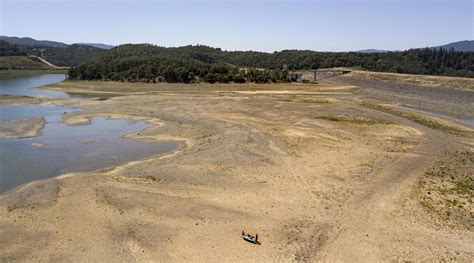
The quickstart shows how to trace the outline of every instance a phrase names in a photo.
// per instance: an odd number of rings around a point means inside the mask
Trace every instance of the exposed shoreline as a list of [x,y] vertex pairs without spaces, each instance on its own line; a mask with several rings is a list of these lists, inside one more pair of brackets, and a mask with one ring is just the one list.
[[46,121],[44,117],[39,117],[35,118],[31,118],[19,120],[0,121],[0,137],[3,137],[17,139],[25,138],[36,137],[40,135],[43,128],[45,127]]
[[[141,140],[166,141],[174,141],[179,145],[178,149],[165,153],[154,154],[137,161],[130,161],[117,165],[99,168],[95,171],[114,169],[126,164],[157,158],[161,158],[167,155],[171,155],[183,148],[187,147],[189,141],[182,138],[160,138],[160,136],[140,136],[139,134],[147,129],[164,125],[160,120],[145,118],[138,118],[134,116],[129,116],[125,114],[93,114],[78,116],[73,113],[68,115],[62,114],[59,120],[60,122],[70,126],[79,126],[90,125],[94,118],[102,116],[109,120],[119,120],[124,119],[145,122],[152,126],[135,132],[125,134],[120,137]],[[42,129],[46,126],[46,121],[44,117],[34,117],[30,118],[17,120],[0,121],[0,137],[12,139],[21,139],[41,136]],[[53,104],[57,106],[72,105],[82,100],[72,99],[42,98],[14,95],[0,95],[0,105],[13,105],[18,106],[32,104],[46,105]],[[31,147],[40,148],[46,146],[38,142],[32,142]],[[60,178],[63,175],[59,174],[56,176],[38,180],[38,182],[50,179]],[[1,195],[11,191],[17,188],[21,188],[22,184],[14,188],[0,194]],[[36,181],[32,181],[24,184],[30,184]],[[94,142],[82,142],[86,144]],[[94,170],[89,171],[94,173]]]
[[[99,169],[87,171],[74,171],[57,175],[57,176],[36,180],[25,183],[17,186],[11,189],[4,192],[0,192],[0,198],[14,192],[19,191],[23,189],[32,188],[38,184],[47,184],[56,180],[60,180],[85,173],[92,173],[105,172],[112,173],[117,170],[130,166],[148,162],[157,159],[169,158],[176,154],[181,150],[188,147],[184,140],[176,140],[176,142],[180,144],[180,147],[176,150],[169,152],[152,155],[145,158],[139,160],[126,162],[122,164],[99,168]],[[159,141],[164,139],[143,138],[133,135],[136,133],[129,133],[131,134],[124,135],[124,137],[138,139],[146,139],[157,140]],[[39,143],[38,146],[32,146],[35,147],[44,147]],[[172,140],[171,138],[166,140]]]
[[[0,243],[4,245],[2,260],[54,260],[91,261],[104,259],[122,261],[235,261],[243,259],[251,261],[385,261],[394,260],[437,261],[454,257],[459,261],[468,260],[474,253],[472,246],[474,235],[453,219],[451,227],[445,227],[444,221],[423,208],[419,199],[426,195],[411,195],[419,189],[416,183],[441,155],[448,158],[456,151],[472,151],[471,138],[454,136],[442,130],[430,128],[397,115],[364,106],[364,102],[377,103],[362,96],[336,96],[333,91],[352,92],[331,84],[258,86],[245,85],[240,87],[167,85],[161,90],[157,86],[136,85],[138,92],[133,91],[134,84],[119,84],[116,92],[125,92],[125,96],[115,97],[106,100],[80,99],[49,100],[58,105],[73,105],[84,109],[64,117],[64,121],[73,124],[84,123],[94,116],[143,120],[151,123],[152,127],[124,136],[142,139],[175,140],[184,145],[178,150],[166,155],[90,172],[72,173],[22,186],[0,196],[0,208],[5,212],[0,217]],[[85,82],[67,82],[53,85],[67,88],[77,85],[90,92],[113,92],[115,83]],[[262,241],[262,246],[252,246],[240,238],[241,230],[258,233]],[[26,245],[29,249],[27,254],[21,254]]]
[[[159,135],[153,136],[142,136],[139,134],[149,129],[158,127],[164,124],[160,120],[139,118],[131,116],[116,114],[89,114],[91,115],[80,116],[62,115],[61,120],[62,123],[72,126],[79,126],[90,125],[93,119],[93,118],[102,116],[110,120],[116,120],[123,119],[139,121],[143,121],[150,124],[152,126],[141,130],[125,134],[120,137],[141,140],[166,141],[173,141],[180,145],[177,149],[169,152],[151,155],[142,159],[134,161],[130,161],[117,165],[100,168],[96,170],[86,171],[87,172],[95,172],[99,171],[120,169],[120,167],[148,161],[154,159],[164,158],[168,156],[172,156],[182,149],[189,147],[190,141],[184,138],[179,138]],[[38,117],[19,120],[0,121],[0,137],[3,137],[13,139],[20,139],[41,136],[41,131],[45,126],[46,122],[44,117]],[[5,192],[0,192],[0,196],[12,191],[23,188],[23,186],[32,185],[36,182],[44,182],[70,176],[76,173],[81,173],[81,171],[78,171],[65,174],[59,174],[53,177],[32,181],[18,186]],[[44,147],[45,145],[34,141],[31,146],[36,147]],[[15,105],[20,105],[23,103],[19,103]]]

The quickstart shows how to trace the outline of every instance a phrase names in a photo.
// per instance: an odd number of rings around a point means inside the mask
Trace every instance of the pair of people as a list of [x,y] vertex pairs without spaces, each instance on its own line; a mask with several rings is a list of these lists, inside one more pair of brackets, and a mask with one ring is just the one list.
[[242,236],[245,237],[245,236],[249,238],[250,238],[250,239],[255,241],[255,243],[258,243],[258,234],[256,233],[254,238],[253,236],[249,234],[245,235],[244,231],[242,231]]

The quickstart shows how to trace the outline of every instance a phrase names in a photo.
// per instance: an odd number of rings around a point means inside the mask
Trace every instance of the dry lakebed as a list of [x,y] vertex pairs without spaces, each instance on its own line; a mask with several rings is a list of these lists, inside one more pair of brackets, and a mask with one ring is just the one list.
[[[473,176],[474,172],[473,127],[455,120],[398,107],[400,103],[425,109],[429,95],[418,95],[424,84],[419,81],[402,87],[404,101],[397,101],[396,88],[385,94],[376,87],[386,82],[367,84],[368,78],[358,81],[342,80],[312,84],[147,84],[89,81],[64,81],[40,88],[50,91],[64,91],[87,97],[37,98],[13,96],[0,96],[1,105],[47,105],[81,108],[61,115],[56,124],[71,128],[92,126],[95,121],[135,121],[146,125],[120,134],[118,140],[142,141],[148,144],[163,140],[180,146],[158,154],[151,153],[94,170],[71,169],[59,176],[22,184],[0,195],[0,261],[108,261],[119,262],[142,261],[261,262],[278,261],[372,262],[389,261],[452,261],[471,262],[474,256]],[[446,113],[460,115],[464,106],[467,119],[472,119],[473,103],[467,97]],[[464,87],[428,87],[473,97],[474,90]],[[241,230],[258,234],[262,245],[254,245],[242,240]],[[78,138],[77,145],[92,146],[100,142],[87,136]],[[35,131],[39,119],[25,121]],[[39,151],[53,146],[52,140],[43,147],[29,147]],[[2,134],[8,131],[10,124],[1,123]],[[406,99],[413,85],[418,85],[410,99]],[[448,108],[451,101],[435,100]],[[111,150],[101,155],[115,155]],[[401,77],[399,82],[411,81]],[[22,122],[19,127],[28,129]]]

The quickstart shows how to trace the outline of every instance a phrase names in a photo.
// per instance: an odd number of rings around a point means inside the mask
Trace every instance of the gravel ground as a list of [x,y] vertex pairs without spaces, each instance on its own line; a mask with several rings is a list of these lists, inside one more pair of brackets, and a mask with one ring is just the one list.
[[465,89],[459,85],[459,89],[455,88],[432,87],[400,82],[389,82],[384,80],[373,78],[371,79],[363,78],[356,74],[335,77],[325,80],[328,82],[357,86],[361,88],[360,93],[364,96],[409,106],[419,109],[439,113],[458,118],[467,119],[474,119],[474,90]]

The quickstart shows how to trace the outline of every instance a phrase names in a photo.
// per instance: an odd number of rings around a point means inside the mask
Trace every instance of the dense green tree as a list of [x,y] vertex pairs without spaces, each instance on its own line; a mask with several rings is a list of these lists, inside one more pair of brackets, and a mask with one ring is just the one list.
[[106,50],[86,45],[73,44],[66,47],[35,46],[20,46],[19,48],[24,52],[31,55],[35,55],[41,57],[45,59],[51,63],[58,66],[76,66],[86,62],[88,62],[98,58],[103,54],[106,53]]
[[19,49],[16,45],[10,44],[8,42],[0,40],[0,56],[24,56],[28,54],[26,52]]
[[[220,49],[203,46],[187,46],[175,48],[167,48],[144,44],[133,45],[128,44],[116,47],[97,56],[90,61],[70,69],[68,78],[75,79],[98,79],[122,81],[139,81],[148,82],[153,81],[180,82],[187,83],[199,81],[228,83],[232,82],[241,83],[246,81],[260,83],[287,81],[296,81],[299,77],[281,69],[286,65],[290,71],[334,67],[355,67],[375,71],[420,74],[474,77],[474,52],[456,52],[452,50],[438,49],[416,49],[400,52],[391,52],[370,54],[353,52],[320,52],[301,50],[286,50],[279,52],[270,53],[247,51],[224,51]],[[246,74],[241,68],[247,68]]]

